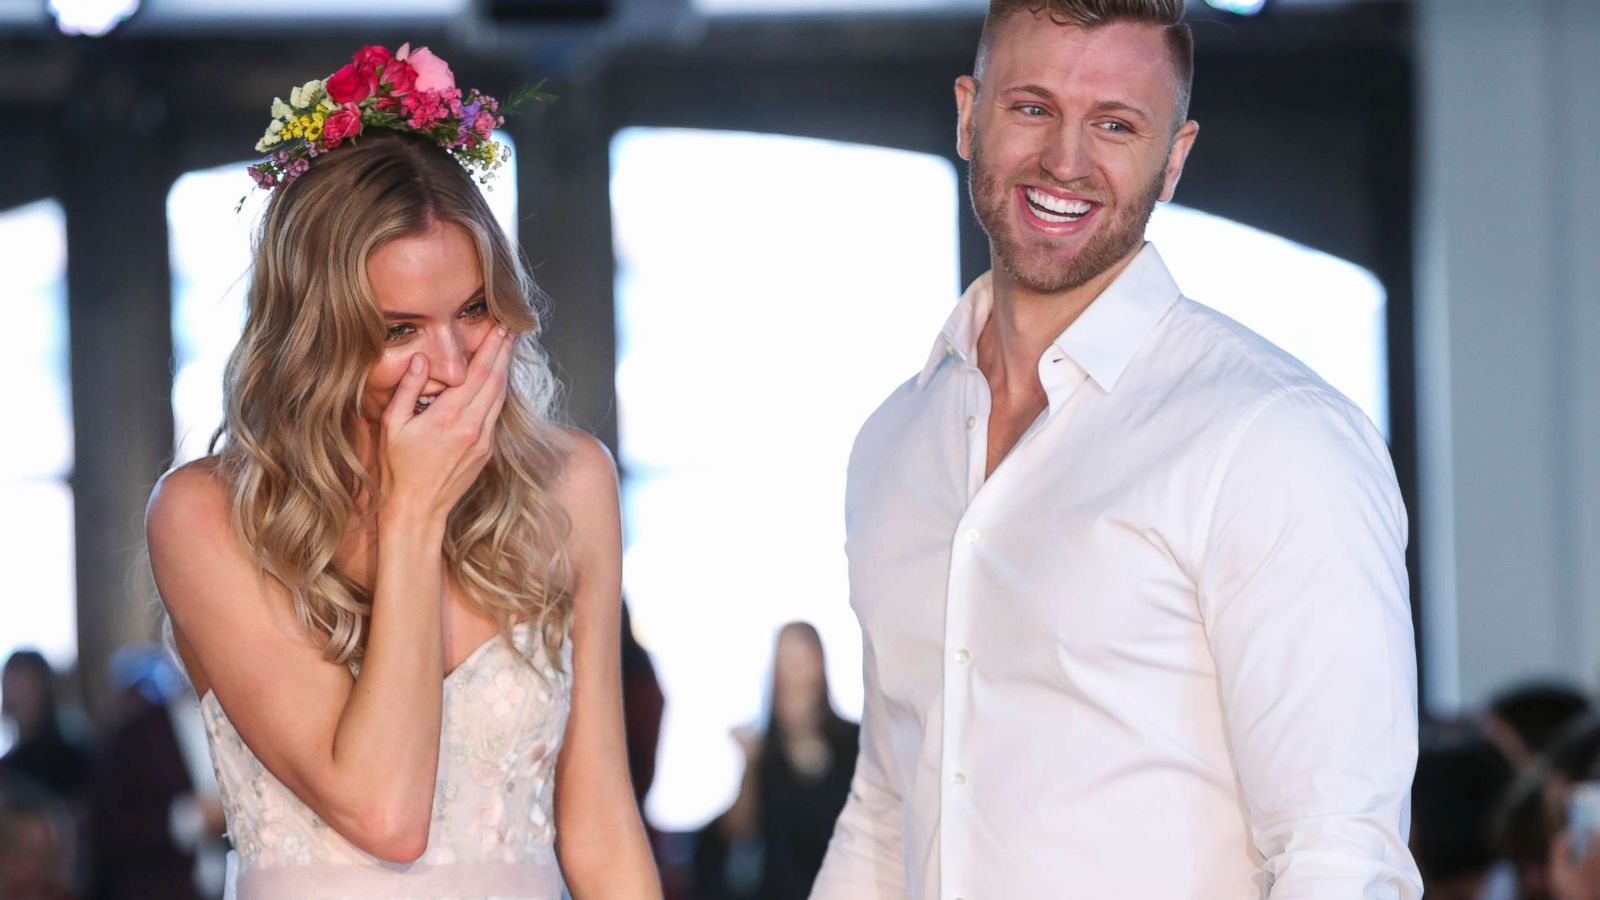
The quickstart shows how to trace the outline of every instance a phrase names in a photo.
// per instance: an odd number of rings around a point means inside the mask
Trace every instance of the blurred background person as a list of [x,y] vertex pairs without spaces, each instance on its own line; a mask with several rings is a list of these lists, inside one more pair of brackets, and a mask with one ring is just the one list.
[[1574,719],[1590,711],[1591,703],[1588,697],[1576,687],[1562,682],[1527,682],[1514,685],[1496,694],[1489,702],[1483,721],[1484,732],[1515,770],[1520,771],[1535,762],[1551,741]]
[[201,712],[182,676],[163,647],[152,642],[123,646],[111,657],[112,682],[121,688],[118,722],[105,738],[95,778],[92,803],[94,896],[99,900],[137,900],[156,897],[184,900],[221,897],[225,873],[224,812],[207,747]]
[[0,760],[0,771],[29,778],[72,807],[80,806],[91,777],[91,758],[85,743],[63,726],[63,713],[57,698],[57,675],[43,655],[33,650],[18,650],[7,659],[0,677],[0,711],[15,735],[15,742]]
[[0,898],[7,900],[70,900],[77,896],[68,886],[72,880],[70,862],[74,855],[74,829],[69,815],[63,805],[37,786],[0,780]]
[[[1546,751],[1520,772],[1501,799],[1492,821],[1492,844],[1513,875],[1507,880],[1515,886],[1500,886],[1497,896],[1528,900],[1545,900],[1556,897],[1553,881],[1553,862],[1562,842],[1567,814],[1567,802],[1574,785],[1589,777],[1600,757],[1600,717],[1587,713],[1569,722],[1565,728],[1551,739]],[[1466,785],[1457,785],[1457,790],[1466,790]]]
[[644,801],[654,781],[662,719],[665,707],[665,698],[649,654],[635,637],[628,605],[624,598],[621,610],[621,660],[623,703],[627,737],[628,763],[635,796],[642,813]]
[[1512,768],[1492,742],[1468,728],[1424,735],[1413,785],[1410,846],[1423,878],[1426,896],[1440,900],[1482,900],[1497,859],[1490,835],[1491,818],[1496,805],[1512,778]]
[[858,727],[835,712],[828,684],[823,644],[815,627],[805,622],[790,622],[780,629],[773,657],[767,720],[764,731],[736,730],[733,735],[743,749],[746,764],[738,795],[732,806],[703,830],[696,855],[694,896],[706,900],[741,898],[784,900],[807,897],[823,860],[834,823],[847,798],[858,749]]

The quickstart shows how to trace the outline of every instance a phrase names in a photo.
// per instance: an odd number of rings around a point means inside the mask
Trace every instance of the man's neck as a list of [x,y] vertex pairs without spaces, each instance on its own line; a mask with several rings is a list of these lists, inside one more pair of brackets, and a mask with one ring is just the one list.
[[1083,284],[1060,292],[1038,292],[1018,283],[1001,267],[995,267],[992,276],[992,309],[977,342],[978,365],[989,383],[992,397],[997,405],[1012,406],[1028,397],[1042,398],[1044,393],[1038,372],[1039,361],[1047,349],[1100,295],[1127,267],[1142,249],[1142,244],[1117,263]]

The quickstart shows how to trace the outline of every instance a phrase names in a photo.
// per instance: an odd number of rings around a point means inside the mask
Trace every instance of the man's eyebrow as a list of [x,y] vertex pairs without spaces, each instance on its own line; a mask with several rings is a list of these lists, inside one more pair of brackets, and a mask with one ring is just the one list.
[[1142,108],[1122,101],[1108,100],[1096,104],[1094,108],[1096,112],[1121,112],[1130,113],[1146,120],[1151,118],[1150,113]]
[[1022,93],[1036,96],[1048,100],[1054,100],[1055,96],[1051,91],[1044,87],[1036,84],[1029,83],[1006,88],[1000,92],[1003,94]]

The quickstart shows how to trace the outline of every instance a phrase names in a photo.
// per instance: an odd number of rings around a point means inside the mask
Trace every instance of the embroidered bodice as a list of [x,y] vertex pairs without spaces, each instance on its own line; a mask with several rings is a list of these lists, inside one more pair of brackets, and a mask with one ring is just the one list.
[[270,773],[243,742],[213,694],[208,692],[200,702],[236,859],[230,867],[230,896],[241,898],[469,898],[510,897],[553,900],[562,894],[554,853],[553,792],[556,762],[570,706],[571,643],[563,644],[561,668],[556,669],[525,623],[512,631],[519,647],[531,653],[531,667],[498,636],[481,645],[445,678],[438,772],[427,850],[412,864],[390,864],[364,853],[332,829]]

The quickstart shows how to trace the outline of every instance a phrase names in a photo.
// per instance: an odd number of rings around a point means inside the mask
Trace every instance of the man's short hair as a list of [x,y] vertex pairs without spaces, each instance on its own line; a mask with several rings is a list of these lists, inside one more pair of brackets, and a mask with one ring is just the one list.
[[1079,27],[1088,30],[1120,22],[1140,23],[1162,27],[1178,87],[1175,123],[1182,123],[1187,117],[1193,81],[1193,38],[1191,28],[1183,22],[1184,0],[991,0],[979,42],[974,72],[981,79],[992,43],[1000,25],[1011,16],[1024,11],[1034,15],[1045,14],[1058,25]]

